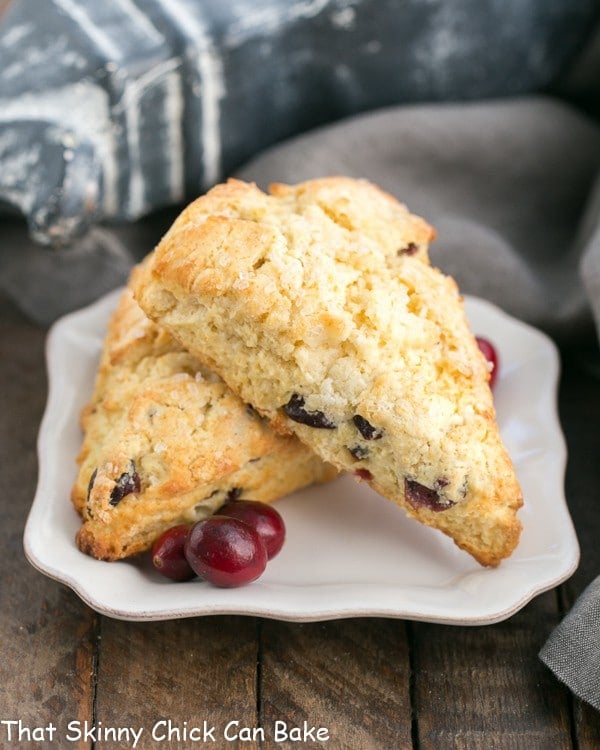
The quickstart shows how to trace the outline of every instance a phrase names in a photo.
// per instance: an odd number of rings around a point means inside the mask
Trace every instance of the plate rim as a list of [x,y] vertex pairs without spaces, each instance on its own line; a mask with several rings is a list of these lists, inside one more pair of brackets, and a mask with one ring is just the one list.
[[433,611],[422,611],[403,602],[382,606],[361,606],[349,605],[295,611],[289,607],[258,606],[241,608],[234,602],[229,605],[215,605],[213,601],[181,607],[143,608],[129,608],[117,607],[95,596],[76,576],[56,565],[56,560],[46,557],[36,546],[35,527],[48,477],[48,462],[44,458],[44,442],[48,440],[54,414],[58,405],[57,382],[58,376],[52,367],[52,359],[63,335],[69,334],[73,325],[78,326],[100,315],[107,316],[124,288],[120,287],[103,295],[88,306],[67,314],[56,321],[48,331],[45,348],[48,388],[46,404],[37,436],[38,476],[36,489],[24,529],[23,546],[26,558],[33,567],[41,573],[73,590],[82,601],[98,613],[117,619],[129,621],[156,621],[215,615],[237,615],[259,617],[290,622],[313,622],[360,617],[380,617],[465,626],[477,626],[497,623],[515,614],[534,598],[567,580],[577,569],[580,558],[580,549],[564,490],[564,483],[567,459],[567,445],[561,427],[557,404],[557,395],[560,373],[560,360],[557,347],[548,335],[526,322],[512,316],[494,303],[473,295],[463,294],[467,312],[479,309],[530,336],[535,338],[544,349],[552,366],[546,384],[546,396],[552,401],[550,417],[558,465],[556,471],[561,483],[558,493],[565,523],[563,542],[565,555],[563,567],[551,577],[543,581],[534,581],[509,605],[466,617]]

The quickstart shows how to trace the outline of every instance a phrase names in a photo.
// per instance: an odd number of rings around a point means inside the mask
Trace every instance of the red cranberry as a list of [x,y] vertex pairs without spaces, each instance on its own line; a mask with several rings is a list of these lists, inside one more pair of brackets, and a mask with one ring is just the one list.
[[288,417],[296,422],[316,428],[327,429],[335,429],[336,425],[321,411],[317,410],[313,411],[308,411],[304,408],[305,404],[305,398],[297,394],[293,394],[288,403],[282,408]]
[[155,542],[152,548],[152,562],[155,569],[167,578],[176,581],[184,581],[192,579],[195,574],[187,561],[184,551],[185,540],[191,527],[187,524],[181,524],[173,527],[164,532]]
[[363,437],[367,440],[380,440],[383,436],[383,431],[374,427],[370,422],[360,415],[353,415],[353,422]]
[[[442,502],[436,489],[429,488],[413,480],[405,479],[405,499],[416,509],[423,507],[427,508],[435,512],[439,512],[450,509],[455,503],[451,501],[446,502]],[[437,489],[440,489],[448,484],[447,480],[442,478],[436,482]]]
[[246,523],[256,530],[261,538],[266,548],[268,560],[272,559],[281,549],[284,543],[286,530],[283,519],[275,508],[262,502],[249,500],[234,500],[226,503],[223,507],[219,509],[218,514],[240,520]]
[[475,337],[480,350],[483,354],[488,362],[491,363],[492,367],[490,374],[490,379],[489,381],[490,387],[494,387],[497,377],[499,360],[497,351],[493,344],[487,339],[480,337]]
[[[111,493],[109,502],[111,506],[116,506],[125,497],[129,494],[135,493],[139,493],[141,489],[141,482],[140,477],[136,470],[134,461],[130,461],[129,467],[129,471],[122,474],[117,481]],[[93,485],[93,481],[91,481],[89,486]]]
[[267,563],[267,554],[265,546],[256,530],[239,519],[218,515],[214,515],[193,525],[186,539],[185,546],[185,555],[191,567],[197,575],[219,587],[235,587],[249,583],[257,579],[263,572]]
[[413,242],[409,242],[406,246],[398,250],[398,255],[407,255],[411,256],[415,254],[419,251],[419,246]]

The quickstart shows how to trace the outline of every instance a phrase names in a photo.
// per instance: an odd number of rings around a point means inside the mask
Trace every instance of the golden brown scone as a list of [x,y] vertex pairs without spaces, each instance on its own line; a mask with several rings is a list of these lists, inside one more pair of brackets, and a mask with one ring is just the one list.
[[427,223],[367,181],[333,177],[292,185],[273,185],[268,196],[254,185],[232,180],[211,190],[184,210],[155,250],[147,268],[134,285],[134,292],[144,311],[217,372],[238,395],[268,418],[281,433],[294,433],[325,460],[363,480],[421,522],[440,529],[484,565],[495,565],[514,550],[522,528],[516,514],[522,503],[521,490],[497,427],[487,365],[468,326],[456,283],[428,264],[428,244],[434,233]]
[[142,312],[127,287],[110,322],[92,399],[83,412],[84,442],[78,458],[79,473],[72,491],[72,501],[84,520],[76,540],[81,550],[99,559],[114,560],[146,550],[163,531],[176,524],[196,521],[214,512],[232,495],[269,502],[313,482],[326,481],[337,473],[295,438],[278,436],[259,415],[234,395],[223,382],[154,324]]

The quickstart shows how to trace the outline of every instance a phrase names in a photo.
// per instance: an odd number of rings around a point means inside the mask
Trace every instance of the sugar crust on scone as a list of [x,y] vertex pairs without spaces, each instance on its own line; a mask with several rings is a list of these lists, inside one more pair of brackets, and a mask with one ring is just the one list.
[[147,268],[134,285],[134,293],[145,312],[218,373],[241,398],[267,417],[279,432],[295,434],[325,460],[368,481],[374,489],[401,506],[411,516],[448,534],[483,565],[496,565],[516,547],[522,527],[516,515],[523,499],[514,469],[499,433],[486,363],[469,328],[457,284],[428,263],[428,244],[435,232],[422,218],[412,215],[405,206],[367,181],[332,176],[291,186],[274,184],[267,195],[254,185],[232,180],[209,191],[184,210],[154,251]]
[[126,287],[110,321],[92,399],[82,412],[83,442],[78,458],[79,470],[71,499],[84,520],[76,539],[81,550],[97,558],[108,560],[120,559],[147,550],[164,530],[179,523],[190,523],[210,515],[232,496],[271,502],[303,486],[332,478],[337,473],[295,438],[277,435],[253,409],[236,397],[218,377],[145,316]]

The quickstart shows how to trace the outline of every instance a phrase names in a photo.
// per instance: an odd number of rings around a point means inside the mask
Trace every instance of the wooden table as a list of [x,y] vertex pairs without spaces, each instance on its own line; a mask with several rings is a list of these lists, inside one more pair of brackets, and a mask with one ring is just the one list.
[[[167,622],[133,623],[113,620],[93,612],[68,589],[36,572],[26,561],[22,549],[23,528],[36,485],[36,436],[46,397],[44,349],[45,331],[25,319],[8,300],[0,300],[0,512],[0,646],[0,722],[0,733],[0,747],[132,748],[133,734],[116,743],[83,736],[84,723],[105,729],[144,729],[137,747],[258,747],[325,747],[357,750],[399,748],[547,749],[600,747],[600,715],[571,696],[536,657],[540,646],[577,595],[600,571],[600,509],[598,505],[600,466],[596,449],[600,416],[599,379],[579,366],[575,354],[567,355],[560,393],[560,411],[570,453],[566,484],[569,504],[580,537],[582,558],[579,570],[565,585],[538,597],[517,614],[501,624],[478,627],[455,627],[387,619],[355,619],[309,624],[295,624],[243,617],[216,616]],[[311,739],[274,743],[274,722],[285,722],[287,727],[324,728],[329,741]],[[206,727],[206,736],[182,742],[164,740],[170,719],[172,732]],[[240,739],[227,740],[221,735],[228,723],[238,721],[237,727]],[[251,728],[264,727],[265,741]],[[158,740],[149,741],[153,728]]]

